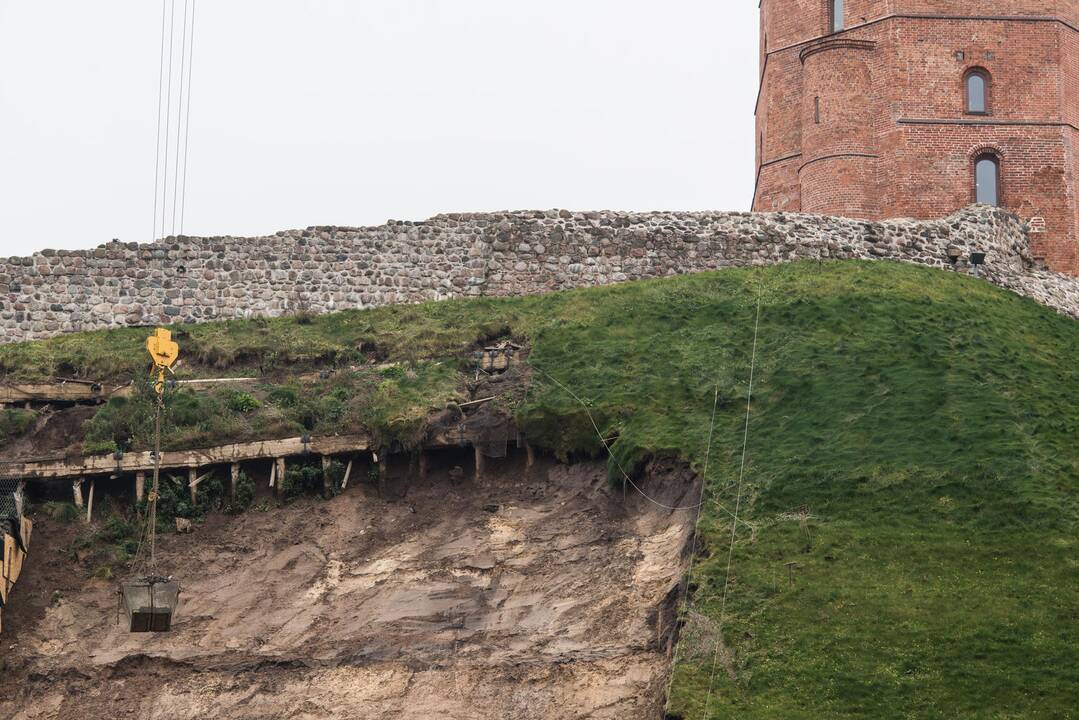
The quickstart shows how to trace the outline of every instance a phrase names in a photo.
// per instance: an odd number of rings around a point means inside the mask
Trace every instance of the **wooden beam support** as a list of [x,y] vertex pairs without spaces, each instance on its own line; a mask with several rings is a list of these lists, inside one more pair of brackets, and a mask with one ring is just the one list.
[[387,465],[387,459],[384,453],[381,458],[377,453],[372,455],[374,460],[377,464],[378,468],[378,493],[380,498],[383,498],[385,494],[385,483],[388,470]]
[[[371,437],[367,434],[314,437],[305,445],[302,437],[231,444],[198,449],[162,452],[161,469],[182,469],[240,462],[261,459],[280,459],[312,453],[323,455],[342,455],[371,450]],[[60,456],[6,462],[0,465],[0,478],[20,479],[79,478],[97,474],[120,474],[152,471],[155,465],[151,451],[125,453],[119,461],[110,454],[72,458]],[[448,427],[427,440],[426,448],[459,447],[471,441],[471,436],[463,425]]]
[[91,478],[87,504],[87,509],[86,522],[90,523],[92,518],[93,500],[94,498],[95,482],[93,478]]
[[0,403],[8,404],[38,402],[53,402],[57,401],[70,402],[101,400],[107,398],[110,393],[107,389],[94,383],[61,382],[63,383],[36,383],[6,384],[0,387]]
[[332,483],[330,474],[332,459],[330,456],[324,455],[321,458],[321,463],[323,478],[323,494],[324,498],[330,498],[332,495]]
[[143,501],[145,494],[145,487],[146,473],[142,471],[136,473],[135,478],[135,487],[136,501],[139,502]]
[[482,479],[485,468],[485,457],[480,446],[474,446],[475,470],[475,481],[478,482]]
[[[5,477],[34,479],[68,477],[81,477],[94,474],[110,474],[154,470],[152,451],[126,453],[119,461],[110,455],[87,456],[74,461],[62,456],[52,458],[10,462],[0,465],[0,476]],[[233,444],[194,450],[162,452],[162,469],[198,467],[259,459],[272,459],[306,454],[301,437]],[[369,450],[370,436],[364,435],[329,436],[312,438],[306,448],[307,452],[332,455]]]
[[279,499],[284,497],[284,484],[286,473],[286,461],[284,457],[280,457],[275,460],[276,468],[276,475],[275,494]]
[[353,465],[353,460],[354,459],[350,458],[347,464],[342,482],[341,490],[346,489],[349,481]]
[[230,467],[230,497],[235,498],[237,493],[240,468],[240,463],[232,463]]
[[197,504],[197,487],[200,482],[213,474],[212,470],[200,476],[197,476],[197,468],[191,467],[188,471],[188,482],[192,504]]

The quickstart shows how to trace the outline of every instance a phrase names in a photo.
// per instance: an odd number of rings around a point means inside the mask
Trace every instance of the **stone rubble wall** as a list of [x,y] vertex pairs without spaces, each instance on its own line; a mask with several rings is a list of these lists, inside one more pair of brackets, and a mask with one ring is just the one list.
[[791,213],[649,213],[548,211],[440,215],[424,222],[397,222],[369,228],[321,227],[279,232],[269,237],[172,237],[147,244],[113,242],[85,251],[46,251],[0,261],[0,343],[36,339],[79,330],[337,310],[460,297],[523,295],[738,266],[771,264],[806,259],[892,259],[945,268],[947,248],[988,253],[983,275],[990,281],[1079,318],[1079,279],[1035,269],[1025,227],[1011,214],[982,206],[972,206],[938,221],[893,220],[877,222]]

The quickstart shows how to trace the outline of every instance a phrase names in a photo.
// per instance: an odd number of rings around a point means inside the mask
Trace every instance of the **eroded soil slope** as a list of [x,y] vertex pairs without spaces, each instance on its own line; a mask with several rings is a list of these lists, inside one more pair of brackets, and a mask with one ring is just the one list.
[[[666,653],[671,599],[683,567],[693,514],[664,510],[631,493],[627,500],[607,487],[605,467],[598,464],[567,466],[541,459],[527,474],[522,459],[490,460],[485,480],[451,485],[443,468],[392,501],[381,500],[370,486],[353,487],[331,501],[301,501],[281,509],[249,512],[235,519],[214,517],[190,536],[165,536],[161,563],[184,582],[182,601],[172,634],[128,634],[116,622],[115,584],[82,578],[53,598],[48,583],[31,577],[47,570],[28,565],[23,588],[49,600],[2,638],[8,669],[1,691],[0,718],[259,718],[658,718],[669,665]],[[690,504],[698,491],[690,472],[674,464],[650,467],[644,486],[667,505]],[[35,534],[34,562],[72,563],[71,573],[85,572]]]

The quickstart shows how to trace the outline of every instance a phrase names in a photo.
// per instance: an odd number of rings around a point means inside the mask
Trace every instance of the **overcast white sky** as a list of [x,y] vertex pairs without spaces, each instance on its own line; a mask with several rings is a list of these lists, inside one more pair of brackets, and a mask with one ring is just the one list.
[[[753,111],[757,74],[757,2],[748,0],[197,0],[184,233],[250,235],[312,225],[369,225],[393,219],[422,219],[439,212],[515,209],[748,209],[753,186]],[[0,0],[0,256],[19,255],[47,247],[86,248],[115,238],[145,242],[154,234],[154,164],[162,4],[156,0]],[[174,73],[178,74],[182,0],[172,0],[177,10]]]

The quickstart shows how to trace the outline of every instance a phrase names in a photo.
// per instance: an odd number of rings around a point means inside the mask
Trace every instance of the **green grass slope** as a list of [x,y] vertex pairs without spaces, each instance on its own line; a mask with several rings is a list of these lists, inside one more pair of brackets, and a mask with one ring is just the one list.
[[[348,363],[374,345],[384,359],[405,361],[408,377],[379,379],[386,414],[422,407],[427,376],[438,407],[454,384],[439,368],[505,327],[532,345],[533,387],[511,408],[534,441],[565,454],[602,452],[585,410],[557,382],[581,396],[627,467],[653,452],[684,456],[703,472],[714,397],[719,399],[687,624],[677,651],[670,716],[688,718],[1075,718],[1079,670],[1079,323],[981,281],[911,265],[848,262],[741,269],[530,298],[470,300],[342,313],[301,323],[290,319],[184,327],[180,341],[194,375]],[[0,347],[0,372],[10,379],[76,373],[100,379],[144,372],[141,346],[145,330],[122,330]],[[744,484],[738,483],[757,292],[762,292],[758,355]],[[732,549],[731,513],[737,505],[740,517]]]

